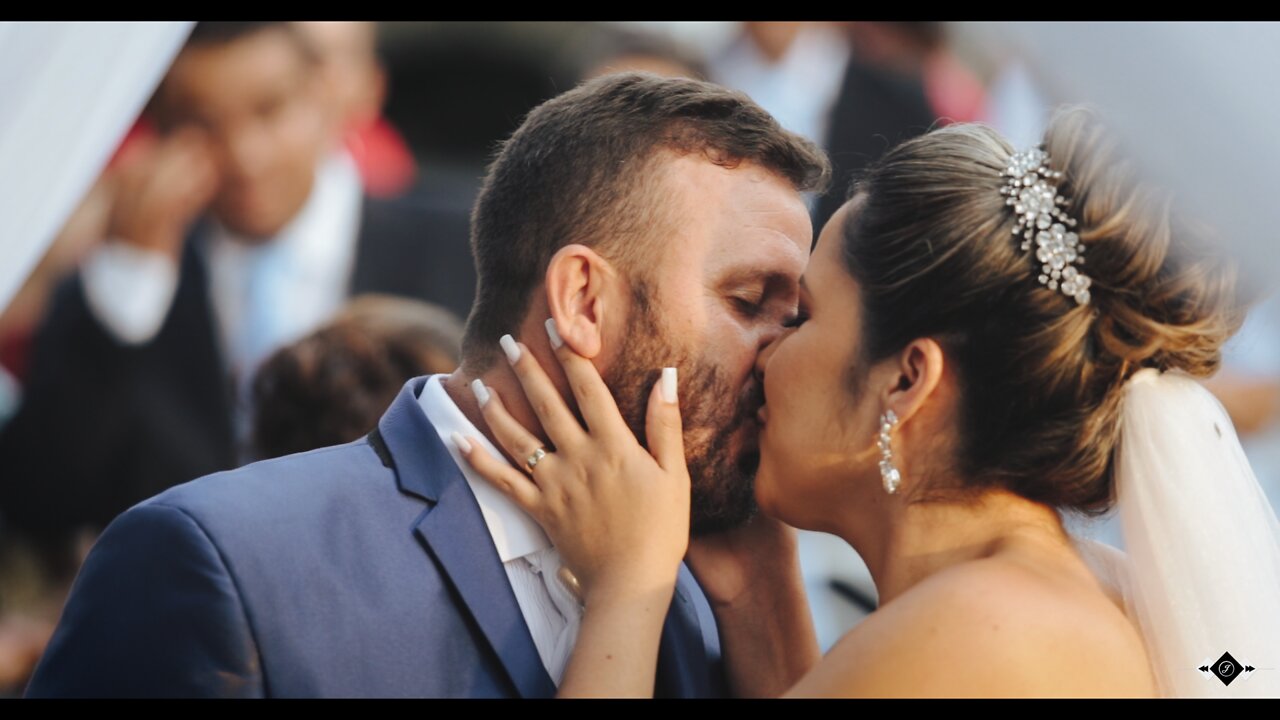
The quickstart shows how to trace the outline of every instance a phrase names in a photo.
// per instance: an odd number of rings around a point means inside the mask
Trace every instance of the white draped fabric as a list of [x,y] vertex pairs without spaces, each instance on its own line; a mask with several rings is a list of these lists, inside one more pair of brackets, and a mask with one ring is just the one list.
[[0,22],[0,309],[8,303],[89,187],[93,183],[167,69],[194,23],[176,22]]

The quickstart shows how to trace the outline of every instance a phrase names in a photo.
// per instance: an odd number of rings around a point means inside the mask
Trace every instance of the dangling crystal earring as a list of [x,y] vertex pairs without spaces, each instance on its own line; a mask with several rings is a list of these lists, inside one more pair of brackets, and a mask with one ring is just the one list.
[[892,463],[893,456],[890,444],[891,438],[890,433],[899,420],[891,409],[881,416],[881,426],[878,441],[882,456],[880,467],[884,487],[887,493],[892,495],[896,492],[901,480],[900,472]]

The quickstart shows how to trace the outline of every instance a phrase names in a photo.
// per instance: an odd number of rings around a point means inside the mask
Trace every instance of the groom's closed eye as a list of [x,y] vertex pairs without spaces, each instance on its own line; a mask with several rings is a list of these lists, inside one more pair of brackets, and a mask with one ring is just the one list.
[[746,320],[754,321],[775,322],[783,324],[790,318],[795,316],[795,302],[793,298],[787,298],[783,294],[759,291],[755,293],[742,293],[731,295],[729,299],[735,310],[739,314]]
[[764,297],[763,293],[752,295],[742,295],[734,296],[732,299],[738,311],[748,318],[753,319],[763,312],[765,308]]
[[771,270],[746,270],[732,275],[721,284],[722,294],[737,313],[745,319],[754,321],[765,320],[782,322],[786,318],[793,315],[796,302],[796,284],[794,279],[782,273]]

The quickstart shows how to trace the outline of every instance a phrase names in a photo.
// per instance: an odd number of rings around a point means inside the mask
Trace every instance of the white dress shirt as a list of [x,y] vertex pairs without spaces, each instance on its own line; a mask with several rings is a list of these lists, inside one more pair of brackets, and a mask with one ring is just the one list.
[[[207,246],[210,276],[210,288],[224,348],[236,371],[249,374],[263,358],[276,349],[293,342],[323,324],[345,303],[354,262],[363,193],[357,167],[344,151],[334,155],[319,167],[313,190],[300,212],[268,243],[253,244],[237,239],[224,228],[217,227]],[[260,293],[252,285],[255,271],[265,277]],[[263,323],[257,338],[253,337],[254,323]]]
[[581,623],[582,608],[556,575],[560,565],[559,554],[537,522],[506,496],[474,471],[452,442],[451,434],[456,432],[473,442],[477,441],[493,456],[505,462],[505,457],[467,418],[447,394],[441,382],[444,375],[434,375],[425,385],[419,398],[420,406],[459,467],[475,496],[543,664],[554,682],[559,686]]

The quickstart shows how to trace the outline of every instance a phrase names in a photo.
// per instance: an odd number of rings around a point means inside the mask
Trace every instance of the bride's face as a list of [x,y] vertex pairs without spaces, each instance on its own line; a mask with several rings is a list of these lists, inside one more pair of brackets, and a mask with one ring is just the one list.
[[832,531],[836,511],[863,497],[870,504],[877,501],[879,451],[876,445],[880,409],[875,394],[866,389],[869,379],[856,372],[861,326],[859,297],[855,281],[846,271],[842,257],[843,227],[851,209],[848,203],[834,215],[823,230],[801,283],[800,314],[793,327],[761,353],[756,369],[762,373],[765,403],[759,414],[763,425],[760,437],[761,459],[756,481],[756,500],[763,511],[796,527]]

